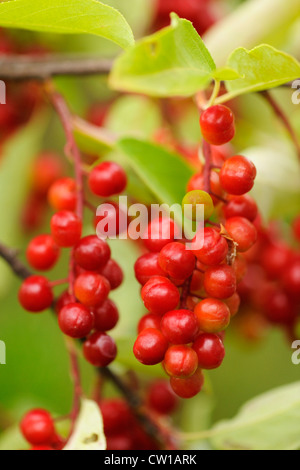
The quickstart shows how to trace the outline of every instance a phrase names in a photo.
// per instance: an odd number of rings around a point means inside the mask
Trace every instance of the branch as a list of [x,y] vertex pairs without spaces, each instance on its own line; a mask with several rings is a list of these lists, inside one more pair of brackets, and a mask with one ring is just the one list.
[[[97,369],[101,377],[103,377],[111,381],[119,391],[122,394],[138,420],[147,434],[162,447],[166,441],[167,435],[143,410],[143,402],[137,393],[133,390],[108,367]],[[18,258],[18,251],[10,248],[1,243],[0,244],[0,258],[4,259],[18,277],[24,279],[32,275],[32,274],[22,262]],[[74,354],[70,358],[73,366],[72,369],[73,373],[74,383],[77,388],[75,391],[75,401],[78,394],[78,377],[77,364],[74,369]],[[79,341],[82,343],[84,339]]]
[[73,56],[50,55],[46,55],[42,57],[25,57],[21,55],[11,55],[0,59],[0,76],[2,80],[29,80],[34,79],[43,81],[56,76],[81,75],[100,75],[109,73],[112,66],[112,61],[107,59],[101,59],[94,57],[87,57],[77,58]]
[[300,144],[297,136],[288,118],[282,109],[276,101],[267,90],[263,92],[261,92],[262,95],[266,100],[272,108],[274,112],[281,121],[284,126],[288,132],[296,148],[299,159],[300,159]]

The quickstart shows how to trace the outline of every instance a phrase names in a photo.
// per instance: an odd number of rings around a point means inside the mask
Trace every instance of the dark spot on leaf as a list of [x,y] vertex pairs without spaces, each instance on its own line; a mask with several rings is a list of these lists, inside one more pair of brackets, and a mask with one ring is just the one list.
[[93,443],[98,441],[99,437],[96,433],[93,433],[92,435],[84,439],[83,443],[86,444],[88,444]]

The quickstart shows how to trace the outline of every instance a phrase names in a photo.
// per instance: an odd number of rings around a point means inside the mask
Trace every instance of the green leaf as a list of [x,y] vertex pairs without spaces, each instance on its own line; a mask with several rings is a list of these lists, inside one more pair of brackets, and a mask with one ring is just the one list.
[[191,22],[172,14],[172,21],[170,26],[140,41],[132,48],[127,51],[116,61],[110,77],[110,85],[115,89],[130,92],[135,92],[155,96],[191,96],[199,90],[204,88],[210,83],[215,66],[214,62],[202,40],[193,27]]
[[104,433],[102,416],[98,404],[93,401],[85,399],[81,404],[81,410],[76,423],[74,431],[66,446],[63,450],[67,451],[74,450],[80,450],[97,451],[106,449],[106,439]]
[[74,134],[77,144],[82,151],[89,154],[101,155],[112,151],[114,147],[116,142],[116,138],[114,134],[108,130],[93,125],[87,122],[76,116],[73,121],[74,130]]
[[[179,155],[172,153],[157,145],[138,139],[123,138],[119,141],[118,145],[121,151],[125,154],[129,164],[145,184],[156,197],[159,202],[172,206],[174,204],[181,204],[183,198],[186,193],[186,186],[190,178],[193,174],[193,170]],[[182,221],[180,216],[180,222]]]
[[226,450],[296,450],[300,448],[300,381],[286,386],[275,389],[256,398],[245,405],[234,419],[217,424],[212,430],[210,439],[215,449]]
[[116,43],[124,49],[134,44],[134,38],[130,27],[120,12],[115,9],[96,0],[53,0],[40,0],[35,2],[31,0],[15,0],[6,2],[0,4],[0,26],[11,28],[18,28],[35,31],[64,34],[90,34],[106,38]]
[[236,96],[247,93],[252,93],[277,87],[283,84],[296,79],[300,77],[300,63],[294,58],[288,54],[280,51],[268,45],[261,45],[249,51],[243,48],[239,48],[234,51],[230,57],[227,66],[237,71],[242,78],[230,81],[226,85],[230,95],[226,96],[228,100]]

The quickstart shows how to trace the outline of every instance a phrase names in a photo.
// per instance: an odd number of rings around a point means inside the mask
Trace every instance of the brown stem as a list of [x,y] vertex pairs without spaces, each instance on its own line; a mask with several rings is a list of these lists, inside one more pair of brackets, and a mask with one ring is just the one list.
[[204,189],[207,193],[211,193],[211,189],[210,178],[211,174],[212,158],[212,153],[210,144],[208,144],[204,139],[203,144],[203,153],[205,161],[204,172]]
[[73,405],[72,410],[70,415],[71,423],[71,427],[69,433],[69,438],[73,433],[76,422],[78,416],[80,411],[80,405],[82,393],[81,381],[79,364],[77,352],[72,339],[66,338],[66,343],[70,358],[71,374],[74,386],[74,392]]
[[24,264],[19,260],[18,255],[18,250],[13,249],[8,247],[1,243],[0,244],[0,257],[5,260],[10,267],[12,271],[16,274],[16,276],[22,279],[25,279],[31,276],[32,274]]
[[267,101],[270,105],[277,116],[279,118],[289,134],[296,148],[299,159],[300,159],[300,144],[297,136],[288,118],[282,109],[276,101],[268,91],[264,91],[260,93],[262,94],[262,95]]
[[107,74],[111,71],[112,63],[110,60],[102,59],[95,57],[86,57],[80,58],[72,56],[51,55],[49,54],[39,58],[33,57],[26,57],[18,55],[13,55],[1,58],[0,63],[0,76],[2,80],[29,80],[34,79],[43,81],[56,76],[66,76],[70,75],[81,76],[79,75]]

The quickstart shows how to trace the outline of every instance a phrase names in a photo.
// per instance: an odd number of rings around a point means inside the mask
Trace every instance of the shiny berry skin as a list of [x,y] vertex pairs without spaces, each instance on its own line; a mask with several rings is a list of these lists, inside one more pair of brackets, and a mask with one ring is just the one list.
[[159,265],[159,253],[148,253],[138,258],[134,266],[135,276],[138,282],[143,286],[148,282],[151,277],[156,276],[163,276],[167,275]]
[[[203,233],[203,244],[202,248],[193,250],[194,254],[201,263],[208,266],[212,266],[220,264],[224,261],[228,253],[228,244],[225,238],[221,235],[219,231],[213,228],[205,227]],[[195,238],[197,240],[197,234]]]
[[205,290],[209,296],[218,299],[226,299],[232,296],[236,291],[236,278],[234,270],[231,266],[225,265],[220,265],[220,266],[208,268],[204,276],[204,286]]
[[82,223],[78,216],[72,212],[68,211],[62,211],[53,215],[51,222],[51,233],[54,240],[58,246],[67,248],[68,247],[72,247],[78,243],[81,237],[82,227]]
[[117,348],[114,340],[109,336],[105,333],[101,332],[95,332],[84,342],[83,347],[83,353],[87,361],[96,367],[105,367],[109,365],[116,358],[117,352]]
[[247,194],[241,196],[230,196],[228,203],[224,205],[223,209],[223,213],[226,219],[234,217],[243,217],[247,219],[251,222],[255,220],[258,214],[258,209],[257,205],[255,201],[252,197]]
[[109,197],[118,194],[122,193],[125,189],[127,184],[127,177],[125,172],[121,166],[113,162],[104,162],[92,169],[89,176],[89,186],[92,192],[96,195],[102,197]]
[[282,276],[282,283],[286,292],[290,294],[293,298],[298,299],[300,299],[300,261],[296,259],[296,260],[292,262],[286,267],[285,271]]
[[84,305],[91,308],[96,307],[100,305],[106,300],[108,296],[110,291],[110,287],[109,283],[106,278],[98,274],[90,272],[85,272],[78,276],[75,281],[74,286],[74,292],[77,299]]
[[224,190],[230,194],[239,196],[243,195],[247,193],[253,188],[255,179],[257,174],[256,169],[253,163],[245,157],[239,155],[230,158],[224,163],[220,172],[220,181],[222,186]]
[[89,271],[95,271],[101,269],[106,265],[110,258],[111,252],[109,245],[104,241],[100,239],[95,235],[90,235],[92,236],[87,236],[81,239],[77,245],[75,246],[74,253],[75,262],[82,268]]
[[300,216],[299,216],[294,220],[293,225],[293,232],[296,239],[296,240],[300,241]]
[[76,207],[77,200],[76,187],[76,183],[74,179],[70,178],[62,178],[53,183],[49,190],[48,195],[48,201],[50,205],[54,210],[59,211],[75,211]]
[[203,218],[202,213],[198,214],[197,206],[203,206],[204,214],[204,220],[208,220],[212,215],[214,211],[214,206],[212,198],[207,192],[197,189],[199,190],[194,190],[187,193],[182,201],[182,205],[184,216],[191,220],[200,220]]
[[194,255],[191,251],[187,250],[183,244],[177,242],[173,242],[165,246],[161,251],[159,257],[159,264],[165,273],[172,278],[177,279],[185,279],[189,278],[192,274],[195,268],[196,260]]
[[202,113],[200,119],[200,125],[202,134],[204,139],[209,143],[216,146],[223,145],[231,141],[235,134],[234,116],[231,110],[225,106],[221,105],[217,105],[209,108]]
[[59,248],[50,235],[40,235],[31,240],[28,246],[26,253],[27,260],[31,267],[37,270],[44,271],[51,269],[55,264],[59,258],[60,250]]
[[119,313],[117,307],[114,302],[108,299],[103,302],[103,304],[93,309],[94,319],[94,327],[96,330],[106,332],[111,330],[117,325],[119,318]]
[[170,382],[171,387],[176,395],[177,395],[181,398],[188,399],[192,398],[198,394],[201,391],[204,384],[204,377],[200,368],[195,373],[195,374],[190,377],[186,378],[181,378],[171,377]]
[[[220,201],[217,197],[213,196],[215,195],[219,197],[223,197],[224,192],[222,187],[220,183],[220,179],[219,175],[220,174],[215,171],[211,171],[210,176],[210,186],[212,193],[213,193],[212,198],[214,204],[217,205]],[[187,191],[189,192],[195,190],[204,190],[205,186],[204,179],[204,174],[202,173],[197,173],[190,179],[188,184],[187,187]]]
[[283,244],[275,243],[276,244],[271,244],[264,249],[262,253],[262,265],[267,274],[270,279],[277,279],[281,277],[282,273],[284,273],[289,264],[292,260],[292,254],[291,250],[287,245]]
[[115,290],[116,289],[122,284],[124,277],[123,271],[117,262],[111,259],[106,263],[106,265],[100,271],[101,275],[105,277],[108,281],[110,285],[111,290]]
[[199,367],[202,369],[209,370],[215,369],[221,366],[225,356],[225,349],[223,343],[218,335],[206,333],[199,336],[195,342],[193,348],[197,354],[199,363]]
[[62,308],[63,309],[59,312],[58,319],[59,327],[64,334],[70,337],[79,339],[86,337],[90,333],[93,328],[94,324],[94,318],[92,314],[89,309],[82,305],[78,303],[71,303]]
[[255,227],[248,219],[241,217],[232,217],[226,221],[225,227],[228,233],[233,240],[238,244],[237,249],[240,252],[246,252],[256,243],[257,239],[257,231]]
[[146,247],[150,252],[161,252],[162,248],[174,240],[177,233],[178,233],[178,229],[175,224],[173,220],[168,217],[160,217],[150,222],[147,229],[145,234],[143,236],[143,240]]
[[104,429],[105,435],[112,435],[119,434],[124,431],[128,430],[132,426],[133,418],[130,408],[124,400],[117,398],[110,399],[105,399],[100,402],[100,407],[103,419]]
[[184,345],[176,345],[169,347],[165,355],[164,368],[168,375],[172,377],[180,377],[180,378],[192,376],[196,371],[198,367],[198,360],[197,355],[193,349],[188,346]]
[[180,295],[178,290],[176,286],[168,279],[163,277],[155,276],[148,281],[143,288],[141,293],[143,302],[145,306],[150,312],[158,315],[162,315],[169,311],[174,310],[177,306],[180,300]]
[[186,310],[175,310],[167,313],[163,316],[161,323],[161,330],[163,334],[167,339],[171,343],[177,345],[183,344],[187,344],[193,342],[196,337],[198,333],[198,324],[197,319],[193,312]]
[[196,305],[194,312],[198,320],[198,325],[200,330],[207,333],[218,333],[222,331],[228,327],[231,318],[230,311],[227,305],[219,300],[207,298]]
[[40,409],[34,409],[26,414],[23,418],[20,425],[21,430],[23,435],[27,441],[31,444],[35,446],[51,444],[55,434],[54,422],[50,414],[46,410]]
[[53,295],[51,287],[49,281],[45,277],[41,276],[29,276],[23,283],[19,291],[19,301],[23,308],[28,311],[32,313],[38,313],[50,308],[53,302]]
[[151,384],[148,393],[147,403],[149,407],[157,413],[164,415],[169,415],[173,413],[176,409],[178,405],[178,401],[169,384],[166,380],[157,380]]
[[155,329],[144,329],[139,335],[134,345],[133,351],[135,356],[138,361],[145,365],[155,365],[160,363],[164,360],[165,354],[168,348],[168,343],[166,339],[160,331]]
[[144,315],[140,320],[138,324],[138,334],[140,334],[143,330],[151,328],[151,329],[155,329],[160,330],[161,322],[161,316],[149,313],[149,314]]

